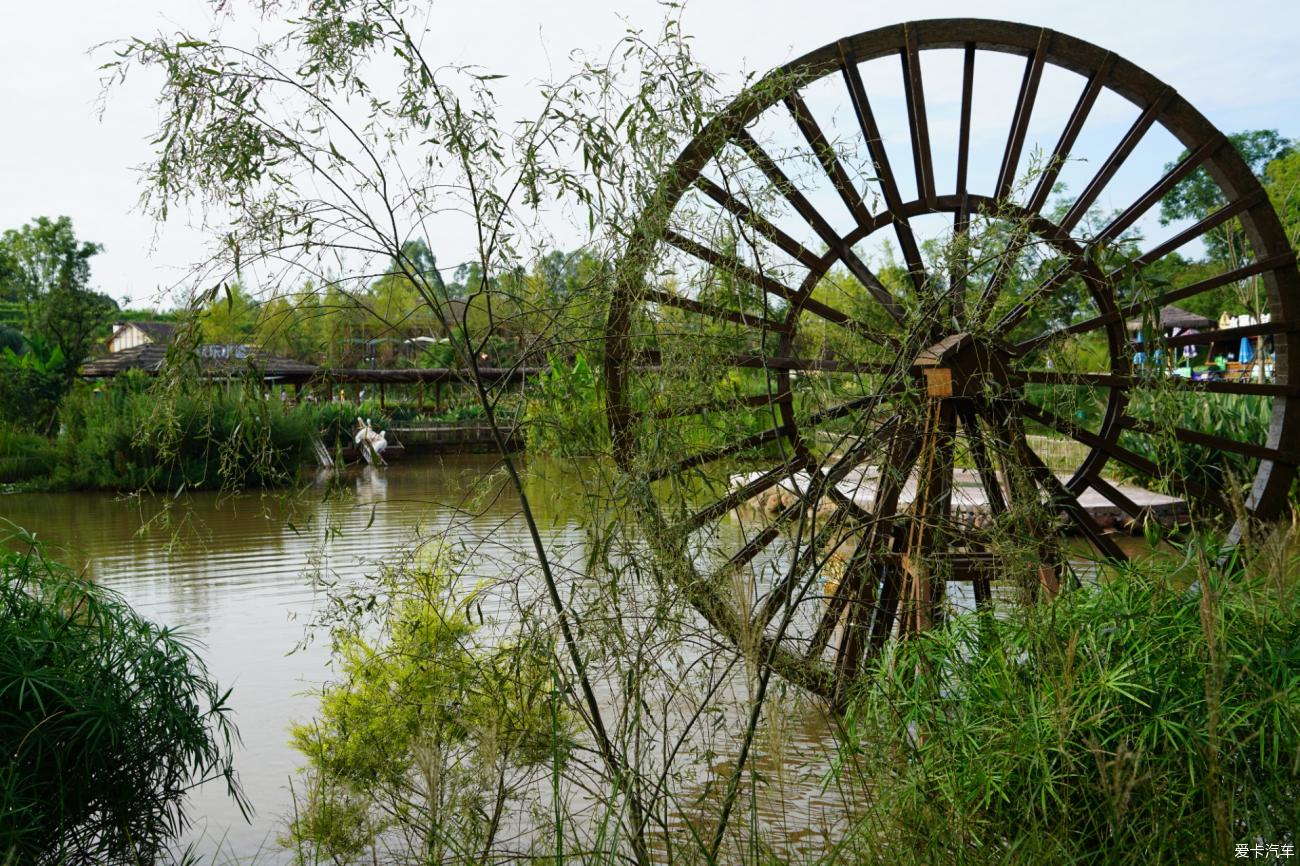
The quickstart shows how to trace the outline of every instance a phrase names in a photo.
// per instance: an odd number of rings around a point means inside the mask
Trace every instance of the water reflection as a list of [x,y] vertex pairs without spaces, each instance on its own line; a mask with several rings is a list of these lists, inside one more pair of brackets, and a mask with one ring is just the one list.
[[[233,707],[244,741],[237,765],[258,814],[250,827],[216,788],[201,791],[193,807],[202,850],[222,849],[264,863],[288,861],[275,839],[291,806],[289,783],[299,762],[288,744],[288,722],[310,718],[316,707],[310,692],[330,677],[328,649],[322,642],[304,642],[306,628],[324,602],[312,580],[362,581],[383,558],[410,548],[416,539],[436,540],[468,552],[465,579],[473,584],[485,578],[526,595],[531,538],[495,457],[468,455],[314,476],[298,496],[252,494],[230,497],[198,492],[175,498],[121,498],[97,493],[0,496],[0,514],[45,539],[58,556],[124,596],[140,613],[159,622],[183,627],[207,646],[203,654],[219,683],[233,689]],[[756,744],[754,772],[769,782],[746,807],[792,849],[819,851],[844,828],[844,809],[862,792],[819,791],[834,745],[830,724],[815,707],[771,714],[762,742]],[[580,575],[585,547],[583,465],[532,464],[528,485],[544,543],[570,575]],[[699,754],[714,755],[677,799],[684,811],[669,826],[708,829],[717,793],[735,766],[725,737],[693,744]],[[753,530],[726,520],[713,541],[725,557]],[[755,579],[788,566],[789,552],[779,543],[754,563]],[[486,616],[514,611],[519,600],[498,595]],[[950,601],[960,609],[974,607],[967,587],[954,587]],[[733,704],[743,704],[743,676],[737,671]]]
[[[288,500],[283,495],[191,493],[178,497],[121,497],[92,493],[15,495],[0,497],[0,515],[43,539],[55,555],[121,594],[145,617],[182,628],[205,644],[204,657],[221,686],[233,689],[232,701],[244,743],[236,765],[258,814],[250,827],[215,785],[201,791],[193,805],[202,849],[210,851],[220,842],[223,850],[246,856],[262,850],[258,863],[288,860],[275,850],[275,837],[290,806],[288,783],[299,761],[288,745],[287,723],[312,715],[316,701],[307,693],[329,678],[328,648],[320,642],[304,642],[306,628],[323,600],[313,588],[313,575],[340,581],[364,580],[379,559],[409,547],[416,537],[442,539],[479,552],[465,578],[497,577],[529,540],[514,498],[483,491],[482,479],[491,478],[498,462],[489,454],[396,463],[383,471],[367,468],[340,476],[316,476],[306,491]],[[571,494],[549,490],[556,477],[542,472],[537,506],[545,544],[569,549],[580,541]]]

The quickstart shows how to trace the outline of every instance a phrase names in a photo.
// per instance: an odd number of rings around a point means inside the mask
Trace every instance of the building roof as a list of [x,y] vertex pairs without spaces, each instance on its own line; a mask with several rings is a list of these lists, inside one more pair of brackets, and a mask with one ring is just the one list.
[[159,321],[129,321],[117,323],[113,333],[114,337],[123,330],[130,327],[134,327],[142,332],[154,342],[162,344],[169,342],[178,327],[178,323]]
[[[252,347],[199,346],[194,356],[203,377],[224,378],[259,373],[263,379],[301,382],[310,379],[317,371],[316,365],[266,354]],[[147,343],[95,358],[82,365],[80,373],[84,378],[108,378],[129,370],[139,370],[151,374],[158,373],[167,361],[167,346],[156,343]]]
[[[1166,305],[1159,310],[1157,325],[1162,331],[1173,328],[1181,329],[1198,329],[1210,327],[1216,323],[1208,318],[1188,311],[1174,305]],[[1143,326],[1143,318],[1134,318],[1127,321],[1127,327],[1129,331],[1139,331]]]

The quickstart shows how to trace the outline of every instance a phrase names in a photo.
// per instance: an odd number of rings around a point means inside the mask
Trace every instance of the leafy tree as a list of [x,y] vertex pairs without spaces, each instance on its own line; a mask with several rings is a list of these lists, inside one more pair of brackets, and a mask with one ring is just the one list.
[[[1203,168],[1199,168],[1179,184],[1162,200],[1160,218],[1163,225],[1183,219],[1202,219],[1224,203],[1220,189]],[[1268,165],[1273,161],[1294,152],[1294,142],[1281,136],[1277,130],[1248,130],[1229,135],[1228,139],[1237,149],[1255,176],[1263,176]],[[1244,248],[1240,223],[1234,220],[1205,234],[1205,244],[1208,255],[1216,261],[1235,261],[1241,258]],[[1189,154],[1185,151],[1179,156],[1179,162]],[[1166,165],[1166,170],[1172,169],[1176,163]]]
[[250,342],[256,328],[258,303],[239,282],[232,282],[221,287],[199,313],[200,334],[204,342],[219,344],[244,344]]
[[101,244],[77,241],[70,217],[62,216],[55,219],[40,217],[18,229],[6,230],[0,237],[0,299],[31,303],[57,286],[64,285],[84,289],[89,281],[91,258],[104,250]]
[[1265,185],[1274,206],[1281,220],[1292,247],[1300,246],[1300,150],[1292,150],[1269,164],[1265,171]]
[[80,365],[90,354],[100,334],[118,308],[112,299],[102,294],[61,283],[55,285],[48,293],[41,297],[35,308],[33,328],[36,332],[45,335],[60,348],[65,359],[64,375],[70,380]]
[[104,249],[101,244],[77,240],[70,218],[63,216],[56,219],[41,216],[19,229],[7,230],[0,238],[0,297],[24,304],[29,330],[48,336],[61,349],[66,361],[65,375],[70,379],[82,361],[89,355],[97,337],[118,306],[106,296],[89,290],[90,260]]
[[312,362],[318,361],[325,349],[326,337],[322,328],[326,317],[318,296],[309,285],[300,293],[277,296],[259,305],[254,334],[256,346],[271,354]]

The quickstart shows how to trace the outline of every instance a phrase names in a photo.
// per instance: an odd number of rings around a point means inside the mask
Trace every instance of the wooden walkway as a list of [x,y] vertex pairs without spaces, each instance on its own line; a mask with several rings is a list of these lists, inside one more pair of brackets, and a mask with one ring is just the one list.
[[[955,473],[952,507],[956,519],[976,525],[983,524],[989,512],[987,496],[974,470],[957,469]],[[1114,487],[1140,507],[1148,510],[1163,523],[1170,524],[1186,520],[1188,513],[1186,503],[1183,499],[1158,493],[1127,484],[1113,483]],[[751,506],[769,514],[773,514],[795,503],[807,489],[811,477],[806,473],[799,473],[751,500]],[[1095,489],[1087,487],[1079,497],[1080,503],[1103,529],[1128,529],[1133,519]],[[867,467],[852,472],[836,486],[839,491],[865,510],[873,510],[879,475],[878,467]],[[916,497],[916,479],[912,478],[904,485],[898,504],[900,510],[908,509]],[[748,473],[731,477],[732,489],[739,488],[763,473]],[[1069,474],[1057,474],[1062,481],[1068,480]],[[828,499],[819,504],[819,508],[830,503]]]

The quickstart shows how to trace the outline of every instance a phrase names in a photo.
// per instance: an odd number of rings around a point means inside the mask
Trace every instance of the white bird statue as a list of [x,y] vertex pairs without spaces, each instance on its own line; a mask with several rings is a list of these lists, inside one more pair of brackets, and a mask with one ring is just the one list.
[[376,461],[382,465],[384,462],[381,456],[382,452],[387,448],[386,431],[374,431],[370,419],[364,419],[357,417],[357,424],[358,428],[354,436],[354,443],[368,464],[373,465]]

